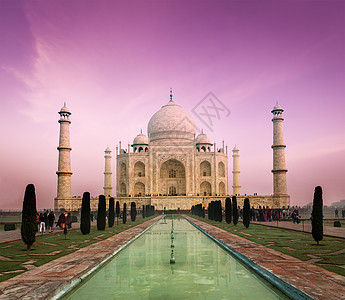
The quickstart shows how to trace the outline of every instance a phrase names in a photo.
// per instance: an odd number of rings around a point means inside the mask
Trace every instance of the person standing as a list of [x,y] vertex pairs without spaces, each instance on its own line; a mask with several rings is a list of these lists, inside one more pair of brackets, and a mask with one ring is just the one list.
[[66,217],[65,213],[62,213],[60,217],[60,226],[63,230],[65,228],[66,224]]
[[53,227],[55,219],[55,215],[54,215],[53,211],[50,211],[49,215],[48,216],[48,226],[49,232],[53,232]]
[[40,214],[39,218],[40,224],[40,230],[39,230],[41,234],[42,232],[42,235],[45,231],[45,223],[46,219],[45,214],[41,213]]
[[69,228],[67,229],[71,229],[72,225],[72,216],[70,212],[68,212],[66,219],[66,226]]

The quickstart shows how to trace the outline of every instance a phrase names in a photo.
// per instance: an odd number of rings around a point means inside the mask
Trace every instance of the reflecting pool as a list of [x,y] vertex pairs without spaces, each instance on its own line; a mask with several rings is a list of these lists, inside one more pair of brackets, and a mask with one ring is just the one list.
[[[250,271],[216,244],[209,238],[182,218],[172,219],[170,215],[155,224],[144,234],[120,252],[108,263],[82,284],[68,294],[62,299],[208,299],[289,299],[278,290]],[[170,264],[171,249],[174,249],[176,264]],[[171,247],[171,233],[173,227],[174,247]]]

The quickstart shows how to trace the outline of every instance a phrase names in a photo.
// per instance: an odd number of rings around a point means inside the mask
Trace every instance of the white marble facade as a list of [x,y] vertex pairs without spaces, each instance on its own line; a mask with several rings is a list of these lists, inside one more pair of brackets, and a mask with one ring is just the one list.
[[205,133],[196,134],[196,127],[192,117],[171,99],[171,100],[153,115],[148,124],[148,137],[141,132],[135,137],[132,145],[128,145],[127,149],[122,149],[121,144],[116,150],[116,193],[117,197],[190,196],[219,196],[228,194],[228,155],[223,143],[221,148],[217,149],[216,144],[212,144]]

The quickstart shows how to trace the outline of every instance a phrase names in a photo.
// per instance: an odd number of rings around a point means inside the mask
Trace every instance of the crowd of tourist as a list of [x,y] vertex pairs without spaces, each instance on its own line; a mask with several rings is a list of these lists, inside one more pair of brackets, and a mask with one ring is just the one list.
[[[45,233],[47,229],[49,233],[53,232],[54,227],[54,223],[56,219],[54,212],[51,210],[49,211],[47,210],[41,213],[37,213],[37,221],[38,229],[40,233]],[[65,225],[68,229],[72,229],[72,216],[70,212],[62,212],[59,217],[57,222],[56,223],[56,227],[60,227],[61,229],[65,229]]]
[[[253,206],[250,211],[251,220],[254,221],[274,221],[291,220],[295,223],[299,223],[300,221],[300,216],[299,211],[296,207],[296,209],[287,208],[276,209],[272,209],[259,206],[258,210],[257,208],[256,210]],[[243,215],[243,209],[239,207],[238,207],[240,219]]]

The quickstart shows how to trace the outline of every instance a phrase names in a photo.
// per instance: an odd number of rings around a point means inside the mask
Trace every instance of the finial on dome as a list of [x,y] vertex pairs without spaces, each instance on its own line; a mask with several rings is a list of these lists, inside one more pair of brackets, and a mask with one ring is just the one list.
[[171,99],[173,99],[172,88],[170,88],[170,101],[174,101]]
[[66,107],[66,102],[64,102],[64,106]]
[[201,133],[203,134],[203,129],[201,129]]
[[140,129],[140,133],[142,134],[142,129]]

